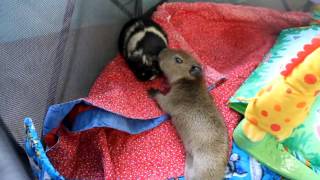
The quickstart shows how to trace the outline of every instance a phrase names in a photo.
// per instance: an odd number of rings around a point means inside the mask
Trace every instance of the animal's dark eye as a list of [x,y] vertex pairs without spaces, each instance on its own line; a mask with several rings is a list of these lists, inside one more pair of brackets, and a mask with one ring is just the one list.
[[179,64],[183,63],[183,60],[179,57],[175,57],[175,59],[176,63],[180,63]]

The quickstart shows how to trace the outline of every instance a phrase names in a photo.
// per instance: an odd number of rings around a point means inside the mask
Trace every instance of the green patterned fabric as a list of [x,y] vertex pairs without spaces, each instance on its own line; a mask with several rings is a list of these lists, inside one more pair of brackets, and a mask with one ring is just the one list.
[[[234,133],[235,142],[242,148],[248,152],[253,156],[272,169],[285,177],[292,179],[297,179],[297,172],[302,179],[320,179],[320,176],[316,175],[320,173],[320,98],[319,96],[312,106],[310,113],[304,123],[295,129],[291,137],[280,143],[275,140],[271,135],[266,136],[260,143],[253,143],[242,134],[242,125],[240,124]],[[315,36],[320,34],[320,25],[312,25],[308,27],[296,28],[283,30],[279,36],[277,41],[271,50],[265,57],[263,61],[243,84],[229,101],[229,106],[242,114],[244,114],[247,104],[247,99],[253,98],[259,90],[275,78],[296,55],[299,51],[303,50],[303,46],[310,43]],[[303,178],[302,174],[308,175]]]
[[296,157],[302,162],[309,166],[316,172],[320,175],[320,97],[318,97],[316,101],[313,105],[309,115],[305,122],[294,130],[293,135],[281,143],[286,147],[288,151]]
[[247,152],[260,162],[268,167],[275,172],[286,178],[294,180],[319,180],[320,176],[318,175],[304,164],[288,152],[286,150],[281,143],[278,143],[273,136],[267,134],[263,140],[259,142],[254,143],[249,140],[243,133],[242,128],[244,121],[242,121],[235,130],[233,135],[234,141],[239,147]]
[[286,29],[281,32],[275,44],[268,54],[265,57],[261,64],[257,68],[243,84],[235,94],[230,100],[230,107],[243,114],[247,106],[247,102],[239,100],[238,98],[253,98],[260,89],[270,82],[284,70],[286,64],[290,62],[292,58],[296,57],[297,51],[303,50],[303,46],[308,43],[318,34],[320,34],[320,25],[313,25],[309,27],[305,27]]

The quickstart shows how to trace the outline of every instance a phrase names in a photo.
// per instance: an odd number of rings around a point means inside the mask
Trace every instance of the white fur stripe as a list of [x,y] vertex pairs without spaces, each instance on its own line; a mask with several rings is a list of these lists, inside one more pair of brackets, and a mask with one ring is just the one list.
[[135,50],[138,43],[138,42],[142,40],[147,32],[154,34],[161,38],[165,43],[167,46],[167,41],[163,33],[155,28],[156,27],[147,27],[149,28],[145,28],[144,31],[140,31],[136,33],[132,36],[131,37],[128,43],[128,51],[129,53]]
[[139,41],[141,41],[145,35],[145,32],[141,31],[137,33],[132,36],[131,37],[128,43],[128,49],[129,53],[135,50],[137,45]]

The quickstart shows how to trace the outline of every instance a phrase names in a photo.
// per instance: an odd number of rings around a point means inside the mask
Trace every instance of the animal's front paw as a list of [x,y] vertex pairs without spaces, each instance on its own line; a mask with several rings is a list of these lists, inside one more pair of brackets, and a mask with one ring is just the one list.
[[152,88],[148,90],[148,95],[153,98],[154,97],[159,93],[160,93],[160,91],[156,89]]

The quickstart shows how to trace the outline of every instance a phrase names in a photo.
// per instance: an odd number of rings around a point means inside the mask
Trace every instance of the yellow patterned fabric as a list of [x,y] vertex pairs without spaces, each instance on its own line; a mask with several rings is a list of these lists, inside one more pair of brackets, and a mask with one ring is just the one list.
[[310,108],[320,90],[320,42],[318,38],[313,44],[306,46],[304,52],[300,52],[297,59],[292,59],[293,63],[287,65],[287,71],[274,80],[268,85],[260,90],[256,96],[249,103],[245,113],[246,122],[243,127],[245,135],[252,141],[258,141],[264,138],[265,133],[269,133],[275,136],[280,141],[288,138],[291,134],[294,128],[301,124],[305,119],[308,114]]

